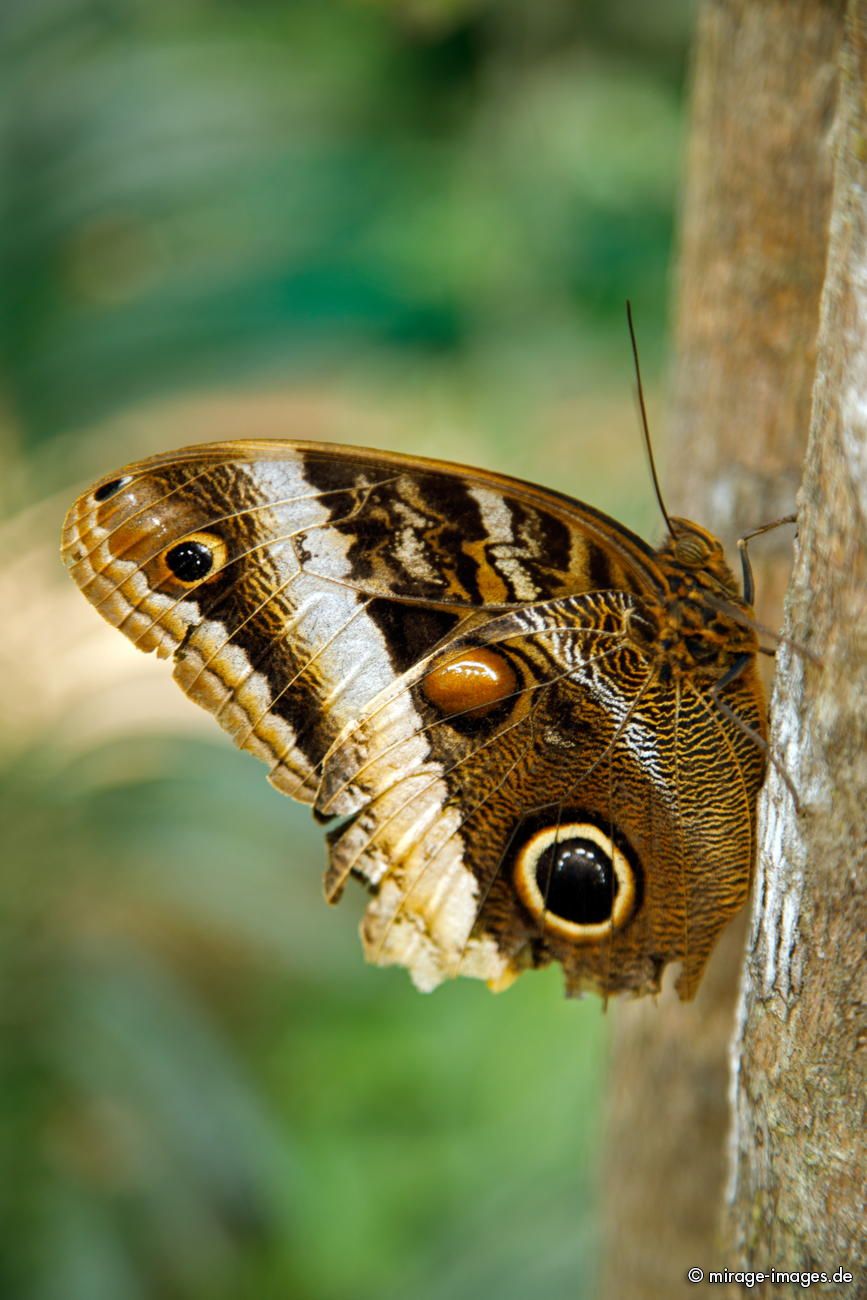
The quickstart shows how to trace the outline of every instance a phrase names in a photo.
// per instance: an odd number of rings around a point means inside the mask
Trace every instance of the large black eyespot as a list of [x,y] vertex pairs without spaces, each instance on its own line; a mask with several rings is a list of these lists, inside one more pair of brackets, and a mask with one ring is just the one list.
[[635,869],[621,846],[609,832],[592,821],[564,821],[534,826],[516,852],[513,879],[520,898],[529,911],[550,931],[575,940],[596,940],[624,925],[634,913],[638,898],[638,882]]
[[613,870],[610,856],[591,840],[575,838],[550,844],[539,857],[535,867],[536,883],[549,911],[565,920],[579,924],[597,924],[610,918],[619,886]]
[[113,496],[124,486],[130,482],[130,476],[122,476],[101,485],[93,491],[93,497],[96,502],[101,503],[109,499]]
[[226,561],[226,546],[222,539],[212,533],[194,533],[167,549],[162,557],[166,567],[175,578],[186,585],[192,586],[216,574]]

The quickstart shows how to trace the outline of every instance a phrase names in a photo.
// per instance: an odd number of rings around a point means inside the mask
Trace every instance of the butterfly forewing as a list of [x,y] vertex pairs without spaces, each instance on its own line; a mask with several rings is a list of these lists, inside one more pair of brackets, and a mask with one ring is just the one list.
[[[80,499],[68,514],[63,553],[73,576],[100,612],[143,649],[175,656],[175,676],[187,694],[212,712],[237,742],[270,763],[275,784],[295,797],[312,801],[318,763],[341,728],[375,694],[475,611],[587,588],[605,571],[605,580],[622,587],[642,544],[624,532],[623,555],[604,555],[595,518],[584,523],[564,499],[546,502],[542,490],[435,465],[423,468],[403,458],[298,444],[242,443],[195,448],[128,467]],[[213,551],[211,567],[204,575],[171,564],[185,538]]]

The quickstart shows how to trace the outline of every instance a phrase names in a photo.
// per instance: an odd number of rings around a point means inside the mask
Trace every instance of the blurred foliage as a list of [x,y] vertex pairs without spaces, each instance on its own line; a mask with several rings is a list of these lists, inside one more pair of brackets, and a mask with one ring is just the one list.
[[5,618],[42,632],[27,665],[4,653],[0,703],[16,723],[0,746],[0,914],[0,1295],[22,1300],[287,1300],[502,1297],[589,1295],[593,1268],[592,1186],[605,1025],[597,1003],[566,1004],[556,971],[523,979],[501,999],[466,981],[422,1000],[402,973],[364,967],[355,934],[360,898],[327,915],[321,899],[322,834],[226,745],[144,724],[111,663],[88,676],[79,659],[113,637],[81,603],[81,629],[53,554],[61,502],[73,495],[72,479],[189,437],[168,438],[170,396],[229,393],[245,433],[245,392],[303,393],[303,418],[347,438],[380,427],[380,442],[481,461],[564,484],[563,439],[573,446],[574,394],[598,394],[601,434],[581,449],[583,471],[623,479],[604,416],[610,385],[629,386],[622,299],[637,301],[644,362],[652,380],[661,360],[690,10],[687,0],[583,5],[563,0],[6,0],[0,11],[0,326],[4,511],[32,506],[7,525],[0,576]]
[[97,1300],[136,1296],[463,1296],[489,1285],[503,1295],[570,1294],[587,1233],[593,1114],[602,1021],[598,1004],[567,1005],[550,978],[542,991],[525,982],[501,1000],[476,985],[452,986],[422,1004],[404,975],[362,966],[349,908],[324,919],[315,861],[323,853],[315,828],[288,843],[284,807],[250,765],[239,781],[237,755],[210,746],[142,741],[96,748],[83,756],[18,755],[2,786],[2,822],[17,829],[7,841],[1,910],[8,921],[0,955],[0,1014],[8,1046],[0,1064],[3,1245],[0,1294]]
[[83,424],[153,388],[222,376],[225,367],[326,375],[348,357],[356,367],[419,351],[467,360],[540,349],[540,334],[563,348],[579,314],[599,346],[623,339],[623,300],[629,294],[656,313],[663,311],[673,191],[679,163],[679,105],[672,77],[680,73],[683,31],[677,30],[676,59],[666,5],[652,6],[658,26],[643,24],[644,46],[627,33],[643,7],[581,6],[570,2],[420,5],[344,3],[177,3],[170,0],[12,0],[3,9],[2,219],[0,327],[10,398],[28,441]]

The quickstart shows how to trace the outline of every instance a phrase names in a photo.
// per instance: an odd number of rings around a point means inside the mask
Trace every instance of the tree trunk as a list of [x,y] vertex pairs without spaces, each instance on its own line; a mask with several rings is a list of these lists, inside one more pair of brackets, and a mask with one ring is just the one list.
[[[774,697],[772,743],[799,795],[800,817],[778,773],[772,772],[766,787],[754,906],[734,1054],[734,1165],[727,1226],[734,1259],[755,1268],[854,1273],[856,1286],[841,1286],[832,1293],[853,1295],[867,1285],[864,1215],[864,1039],[864,935],[867,928],[867,896],[863,872],[867,850],[867,282],[867,3],[850,2],[841,61],[840,96],[835,128],[835,171],[827,273],[823,292],[812,422],[800,502],[798,555],[789,598],[787,632],[821,657],[820,665],[789,651],[781,655]],[[760,1294],[789,1295],[787,1286],[768,1282]]]
[[[672,420],[674,473],[665,477],[669,508],[710,526],[726,541],[793,509],[810,408],[831,196],[830,128],[833,124],[845,0],[708,0],[700,12],[694,72],[692,117],[683,222]],[[745,928],[735,923],[719,945],[694,1004],[684,1006],[668,993],[655,1006],[638,1003],[616,1007],[603,1202],[602,1297],[656,1300],[697,1294],[685,1276],[688,1268],[735,1268],[732,1253],[719,1242],[719,1220],[726,1174],[728,1059]],[[791,563],[791,533],[781,529],[755,545],[760,620],[779,625],[781,596]]]

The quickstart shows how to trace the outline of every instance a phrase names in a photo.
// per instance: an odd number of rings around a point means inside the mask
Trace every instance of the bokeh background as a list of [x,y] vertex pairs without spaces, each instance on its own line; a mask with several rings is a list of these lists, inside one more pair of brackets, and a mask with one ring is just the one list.
[[526,977],[499,998],[469,981],[421,997],[401,971],[366,968],[356,936],[361,894],[329,913],[321,899],[322,835],[170,682],[168,672],[105,627],[64,576],[56,551],[61,518],[74,493],[128,459],[201,439],[300,435],[475,462],[573,491],[653,538],[658,532],[635,416],[623,298],[633,298],[663,466],[660,402],[692,7],[686,0],[537,0],[5,0],[0,10],[0,459],[0,832],[0,1295],[18,1300],[369,1300],[592,1295],[597,1243],[594,1208],[607,1021],[597,1001],[566,1002],[556,970]]

